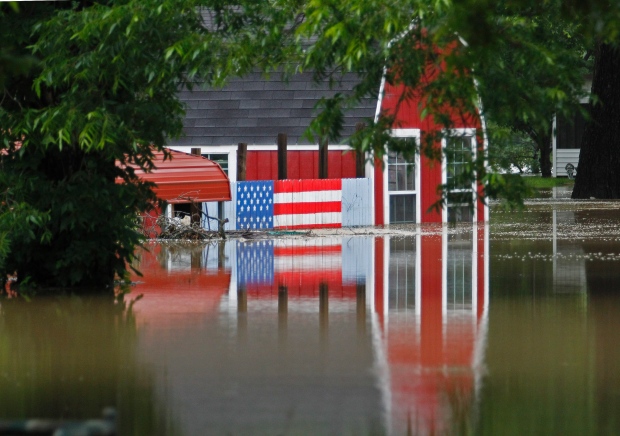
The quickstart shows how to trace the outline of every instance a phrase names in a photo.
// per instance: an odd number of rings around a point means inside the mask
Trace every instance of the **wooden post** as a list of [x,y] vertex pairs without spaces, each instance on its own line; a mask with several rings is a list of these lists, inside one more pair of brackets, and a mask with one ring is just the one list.
[[193,248],[190,252],[190,268],[193,269],[201,269],[202,265],[201,266],[202,256],[202,249],[197,249],[196,250],[194,246]]
[[247,313],[247,292],[245,286],[241,285],[238,287],[237,300],[237,309],[238,313]]
[[320,334],[322,339],[326,339],[328,331],[329,323],[329,288],[327,283],[321,282],[319,285],[319,300]]
[[328,141],[326,138],[320,140],[319,144],[319,148],[318,177],[320,179],[328,179]]
[[287,286],[281,285],[279,285],[278,290],[278,312],[281,316],[282,314],[286,315],[288,311],[288,291]]
[[365,336],[366,328],[366,283],[357,283],[356,288],[356,304],[357,326],[357,330],[360,335]]
[[247,143],[238,143],[237,156],[237,181],[246,181],[246,173],[247,151]]
[[278,290],[278,329],[280,344],[285,346],[287,337],[288,306],[288,291],[287,287],[283,285],[279,285]]
[[[356,150],[355,154],[356,162],[356,178],[365,178],[365,152],[361,150]],[[356,132],[360,133],[359,132],[365,128],[365,123],[360,122],[356,124]]]
[[[201,213],[200,208],[202,207],[202,203],[195,203],[193,200],[190,204],[190,216],[192,224],[200,224],[201,218]],[[201,156],[201,148],[191,148],[190,154],[197,156]]]
[[284,133],[279,133],[277,137],[278,155],[278,180],[283,180],[287,179],[287,135]]
[[237,333],[239,341],[244,342],[247,340],[247,291],[244,285],[239,285],[237,292]]
[[199,225],[201,221],[201,213],[200,208],[202,207],[202,203],[197,203],[193,201],[190,204],[190,216],[191,224],[197,224]]
[[226,241],[224,240],[220,240],[222,241],[218,241],[218,269],[223,269],[225,266],[225,251]]

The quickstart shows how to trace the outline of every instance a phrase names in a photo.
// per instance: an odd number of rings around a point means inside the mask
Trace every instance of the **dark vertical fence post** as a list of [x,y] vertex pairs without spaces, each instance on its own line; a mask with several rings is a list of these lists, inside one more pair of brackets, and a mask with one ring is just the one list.
[[[365,152],[361,150],[357,150],[355,153],[356,163],[356,178],[365,178]],[[365,128],[365,124],[361,122],[356,124],[356,131],[359,132]]]
[[278,155],[278,180],[283,180],[287,179],[287,135],[283,133],[279,133],[277,137]]
[[247,338],[247,291],[244,285],[239,285],[237,292],[237,325],[238,339],[244,343]]
[[246,181],[246,173],[247,151],[247,143],[238,143],[237,156],[237,181]]
[[[201,212],[199,209],[202,205],[201,203],[197,204],[193,200],[190,205],[190,216],[192,224],[200,224],[201,218]],[[191,148],[190,154],[197,156],[201,156],[201,148]]]
[[366,327],[366,283],[357,283],[356,288],[356,303],[357,325],[357,331],[365,337]]
[[327,339],[327,336],[329,324],[329,288],[327,283],[321,282],[319,285],[319,311],[320,335],[323,340]]
[[247,292],[245,286],[241,285],[238,287],[237,304],[238,313],[247,313]]
[[278,322],[279,340],[282,345],[286,344],[287,334],[288,308],[288,290],[286,286],[280,285],[278,289]]
[[319,162],[318,179],[328,179],[328,140],[325,138],[320,140],[319,145]]
[[226,242],[227,241],[223,240],[222,241],[218,241],[218,268],[220,268],[221,269],[225,267],[225,257],[226,259],[225,252],[225,248]]
[[198,251],[199,250],[191,250],[190,255],[190,261],[191,269],[201,269],[202,265],[202,250]]

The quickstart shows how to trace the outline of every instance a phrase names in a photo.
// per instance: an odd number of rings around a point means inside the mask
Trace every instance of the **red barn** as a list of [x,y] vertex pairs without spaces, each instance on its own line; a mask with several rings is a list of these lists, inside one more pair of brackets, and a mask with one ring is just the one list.
[[[318,179],[318,145],[307,138],[305,133],[316,114],[315,108],[320,99],[333,96],[336,92],[351,93],[358,80],[354,74],[345,74],[332,90],[327,83],[314,83],[311,73],[296,74],[286,82],[277,77],[266,78],[256,74],[232,81],[223,89],[204,89],[197,85],[193,91],[180,91],[180,97],[187,107],[184,125],[185,136],[171,144],[172,149],[187,151],[191,148],[200,148],[202,155],[219,163],[233,182],[237,181],[237,152],[239,143],[247,143],[246,181],[273,180],[278,179],[277,138],[280,132],[288,136],[287,166],[289,179]],[[479,117],[460,113],[454,109],[453,122],[454,137],[436,145],[452,151],[440,162],[432,162],[424,156],[418,156],[414,162],[407,162],[400,154],[389,152],[384,161],[366,165],[364,176],[373,180],[373,199],[368,199],[375,209],[367,223],[377,225],[390,224],[459,221],[484,221],[488,218],[484,205],[480,201],[472,211],[466,204],[451,203],[440,213],[430,207],[439,200],[437,186],[446,183],[451,174],[458,174],[468,158],[475,155],[484,144],[478,136],[481,129]],[[382,112],[393,115],[395,120],[392,132],[394,136],[421,141],[427,133],[438,132],[442,127],[433,123],[432,117],[422,118],[420,99],[413,97],[397,106],[404,89],[378,84],[380,99],[365,99],[344,114],[342,135],[346,138],[354,133],[357,124],[372,121]],[[356,178],[356,155],[347,144],[330,144],[328,156],[328,178],[337,179]],[[474,185],[458,187],[459,195],[473,195],[480,188]]]

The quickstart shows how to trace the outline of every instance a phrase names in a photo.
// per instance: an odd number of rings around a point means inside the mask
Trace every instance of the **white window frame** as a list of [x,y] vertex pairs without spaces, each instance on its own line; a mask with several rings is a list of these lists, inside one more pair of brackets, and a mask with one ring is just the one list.
[[[471,137],[472,155],[472,160],[475,160],[477,156],[477,129],[473,128],[457,128],[444,131],[449,136]],[[447,157],[445,153],[445,149],[448,145],[445,136],[442,140],[442,184],[447,185]],[[448,223],[448,203],[442,209],[442,223]],[[476,184],[477,177],[475,177],[472,186],[472,201],[474,201],[477,190],[477,182]],[[472,223],[478,222],[477,221],[478,208],[476,203],[474,203],[474,207],[472,219]]]
[[[415,195],[415,224],[420,222],[420,210],[421,204],[420,193],[421,170],[420,165],[420,156],[417,152],[414,162],[415,178],[415,190],[411,191],[407,190],[403,191],[388,191],[388,156],[386,152],[383,158],[383,209],[384,223],[388,225],[391,224],[390,207],[390,195]],[[395,138],[414,138],[418,146],[420,145],[421,129],[406,128],[404,129],[391,129],[391,136]]]

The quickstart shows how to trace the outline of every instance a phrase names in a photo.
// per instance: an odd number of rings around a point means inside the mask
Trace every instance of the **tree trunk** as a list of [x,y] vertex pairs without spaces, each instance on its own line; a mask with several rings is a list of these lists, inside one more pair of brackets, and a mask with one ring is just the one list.
[[575,186],[571,198],[578,199],[598,198],[607,199],[616,199],[620,197],[620,50],[607,44],[598,43],[595,52],[595,62],[592,87],[592,94],[597,96],[599,101],[592,106],[591,119],[586,126],[581,144],[581,148]]
[[549,178],[552,176],[552,172],[551,153],[552,149],[551,140],[551,131],[546,134],[539,135],[539,143],[538,143],[540,154],[539,159],[541,174],[543,178]]

